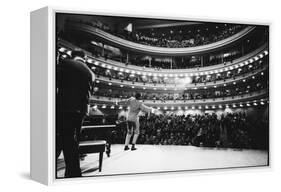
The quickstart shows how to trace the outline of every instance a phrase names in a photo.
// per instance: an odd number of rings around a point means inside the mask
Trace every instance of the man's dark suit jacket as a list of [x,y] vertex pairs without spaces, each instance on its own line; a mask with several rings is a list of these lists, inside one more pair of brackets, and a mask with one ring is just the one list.
[[70,59],[64,59],[59,65],[58,63],[56,73],[57,95],[56,100],[57,112],[76,112],[84,114],[87,112],[87,105],[89,102],[89,98],[91,89],[92,79],[92,73],[86,64],[81,61],[78,61]]

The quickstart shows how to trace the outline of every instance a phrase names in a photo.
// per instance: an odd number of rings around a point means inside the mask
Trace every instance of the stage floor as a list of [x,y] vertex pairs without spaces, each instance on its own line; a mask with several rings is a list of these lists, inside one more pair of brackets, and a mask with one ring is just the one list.
[[[138,150],[134,151],[124,151],[123,149],[124,145],[111,145],[111,156],[108,158],[104,152],[102,171],[98,172],[98,160],[99,154],[88,154],[80,164],[83,176],[96,176],[120,174],[126,174],[150,172],[174,171],[181,170],[211,169],[218,168],[245,167],[252,166],[263,166],[268,165],[268,152],[259,150],[248,150],[226,149],[207,148],[190,146],[160,145],[137,145]],[[57,164],[57,174],[59,178],[64,176],[65,167],[62,153]]]

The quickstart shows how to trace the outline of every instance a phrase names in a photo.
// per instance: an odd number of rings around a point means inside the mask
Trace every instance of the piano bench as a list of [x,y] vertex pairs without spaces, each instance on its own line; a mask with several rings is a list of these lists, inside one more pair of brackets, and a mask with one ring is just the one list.
[[79,151],[81,154],[98,153],[99,153],[99,172],[101,172],[102,168],[103,152],[105,151],[106,141],[104,140],[96,140],[92,141],[81,141],[79,144]]

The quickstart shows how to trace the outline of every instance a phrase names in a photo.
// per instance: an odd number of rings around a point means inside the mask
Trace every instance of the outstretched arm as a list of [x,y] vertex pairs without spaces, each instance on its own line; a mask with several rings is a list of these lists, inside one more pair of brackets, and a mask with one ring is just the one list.
[[152,107],[149,107],[143,104],[142,103],[140,107],[141,109],[141,110],[147,113],[151,113],[152,112],[153,114],[154,110]]
[[129,101],[133,98],[131,98],[121,101],[116,101],[116,105],[129,105]]

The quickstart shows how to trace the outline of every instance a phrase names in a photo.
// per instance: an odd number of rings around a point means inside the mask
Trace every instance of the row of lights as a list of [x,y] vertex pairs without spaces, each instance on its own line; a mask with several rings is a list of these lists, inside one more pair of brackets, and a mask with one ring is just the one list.
[[[183,106],[174,107],[176,106],[166,107],[168,106],[160,107],[156,107],[156,109],[161,110],[159,109],[168,110],[183,110],[193,109],[191,110],[198,109],[214,109],[233,108],[239,108],[255,106],[262,106],[269,102],[261,98],[261,100],[260,101],[246,102],[242,103],[237,103],[221,105],[202,105],[188,107],[188,106],[181,107]],[[101,104],[103,105],[95,105],[94,108],[99,108],[97,107],[104,109],[108,108],[113,109],[129,109],[129,107],[125,107],[121,106],[111,105]]]
[[[265,51],[264,51],[257,56],[254,57],[234,66],[227,67],[223,69],[209,71],[197,73],[188,73],[182,74],[184,73],[178,74],[162,74],[146,72],[143,72],[132,70],[121,68],[115,67],[111,67],[113,66],[97,61],[92,60],[94,59],[88,58],[86,62],[91,63],[97,66],[99,66],[99,65],[104,68],[111,69],[115,70],[116,71],[124,72],[133,74],[153,76],[166,77],[180,77],[197,76],[201,76],[205,75],[221,73],[222,72],[231,70],[239,68],[254,62],[254,61],[258,61],[258,60],[263,58],[264,56],[268,55],[269,52],[267,50]],[[61,47],[59,50],[60,52],[64,52],[68,54],[69,55],[71,55],[71,51],[70,51],[65,48]]]
[[[189,88],[192,89],[196,90],[199,88],[197,87],[192,87],[194,88]],[[251,78],[254,79],[256,78],[255,75],[252,75]],[[100,82],[100,80],[96,80],[96,83],[99,84]],[[120,87],[122,88],[125,86],[122,84],[120,84]],[[264,74],[264,72],[261,72],[260,75],[263,76]],[[107,84],[110,86],[113,84],[110,82]],[[228,85],[225,83],[222,85],[225,87]],[[231,84],[235,85],[238,83],[234,82]],[[157,90],[157,88],[155,87],[153,87],[153,90]],[[241,80],[245,83],[246,81],[246,79]],[[217,85],[214,85],[213,88],[217,88]],[[143,90],[146,90],[146,87],[142,87]],[[136,86],[131,86],[132,89],[136,88],[134,87]],[[207,89],[207,86],[204,86],[204,89]],[[163,90],[167,90],[167,89],[165,86]],[[185,90],[189,89],[185,87],[184,90]],[[175,88],[174,88],[175,91],[179,89]]]

